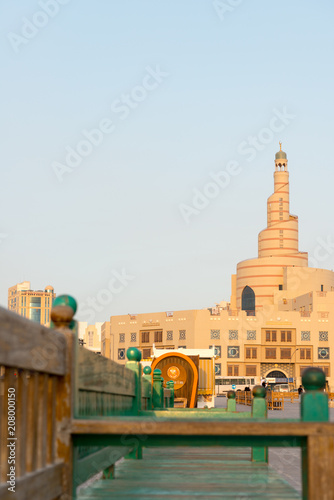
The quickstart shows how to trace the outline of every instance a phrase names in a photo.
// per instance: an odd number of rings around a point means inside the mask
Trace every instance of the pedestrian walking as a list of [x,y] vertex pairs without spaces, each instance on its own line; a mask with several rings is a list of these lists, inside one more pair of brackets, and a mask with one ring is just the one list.
[[299,399],[300,400],[301,400],[301,396],[304,391],[303,387],[302,386],[301,384],[298,389]]

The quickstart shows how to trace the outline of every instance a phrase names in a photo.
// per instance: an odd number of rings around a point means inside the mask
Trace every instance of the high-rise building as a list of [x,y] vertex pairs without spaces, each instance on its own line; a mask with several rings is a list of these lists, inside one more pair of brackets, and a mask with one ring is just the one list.
[[56,296],[53,286],[48,286],[43,290],[31,290],[31,286],[29,281],[25,281],[8,288],[8,309],[22,316],[46,326],[50,326],[50,313],[53,301]]
[[[126,362],[126,349],[133,346],[141,349],[144,360],[152,357],[153,347],[169,349],[206,349],[214,345],[216,353],[216,378],[227,377],[256,377],[257,381],[266,378],[278,383],[290,380],[299,385],[303,371],[309,366],[318,366],[324,369],[329,387],[334,391],[334,366],[330,366],[334,355],[334,272],[316,267],[325,262],[326,254],[329,258],[333,249],[325,241],[316,248],[309,260],[307,254],[298,250],[298,217],[290,213],[288,160],[285,152],[280,149],[275,155],[274,192],[267,200],[267,227],[258,234],[258,258],[247,259],[237,264],[236,274],[232,276],[232,290],[230,302],[220,302],[213,307],[204,309],[116,316],[111,316],[105,331],[105,343],[110,342],[103,354],[122,363]],[[312,267],[308,267],[308,260],[312,261]]]

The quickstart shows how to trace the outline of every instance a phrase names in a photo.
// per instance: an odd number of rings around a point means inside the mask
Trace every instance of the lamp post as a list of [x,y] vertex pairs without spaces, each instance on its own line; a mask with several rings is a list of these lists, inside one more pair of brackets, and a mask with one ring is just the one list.
[[294,352],[292,354],[290,358],[289,366],[289,378],[292,378],[293,380],[292,384],[293,384],[294,387],[294,377],[292,377],[290,376],[291,374],[291,363],[293,355],[300,349],[298,348],[296,348]]

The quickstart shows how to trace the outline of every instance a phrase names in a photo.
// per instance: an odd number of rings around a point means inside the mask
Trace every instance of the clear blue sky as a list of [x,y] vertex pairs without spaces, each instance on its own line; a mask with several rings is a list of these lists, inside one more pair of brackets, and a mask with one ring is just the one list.
[[[35,289],[51,284],[57,292],[75,295],[83,309],[77,317],[86,320],[87,298],[97,299],[96,321],[103,321],[115,314],[208,307],[230,296],[230,278],[238,261],[257,255],[257,233],[266,226],[266,199],[273,190],[274,157],[280,139],[288,155],[291,186],[291,211],[300,218],[300,250],[314,252],[318,238],[334,240],[333,174],[333,30],[334,4],[329,1],[242,1],[219,16],[211,0],[103,0],[62,0],[63,5],[27,0],[1,3],[1,140],[0,303],[6,306],[8,286],[28,279]],[[226,171],[229,160],[238,162],[237,172],[205,208],[191,215],[187,225],[179,209],[183,204],[191,207],[195,189],[202,192],[210,181],[210,172]],[[113,131],[102,135],[103,139],[74,169],[65,164],[67,147],[75,149],[84,138],[83,131],[94,129],[105,119],[111,120]],[[123,271],[135,278],[106,295],[113,273]],[[293,116],[278,133],[269,131],[276,110]],[[260,135],[260,150],[246,153],[248,140]],[[120,101],[133,91],[136,98],[120,113]],[[67,168],[60,183],[54,170],[55,161]],[[334,250],[319,267],[334,268]],[[158,67],[164,75],[156,80],[148,74]],[[150,90],[143,90],[142,83],[150,84]]]

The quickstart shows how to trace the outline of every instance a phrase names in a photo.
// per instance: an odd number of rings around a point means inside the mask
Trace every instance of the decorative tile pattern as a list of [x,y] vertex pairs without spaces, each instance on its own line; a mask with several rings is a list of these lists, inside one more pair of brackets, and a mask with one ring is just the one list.
[[125,348],[121,348],[119,349],[118,350],[118,359],[120,360],[124,360],[125,358]]
[[319,331],[319,341],[328,341],[328,331]]
[[120,343],[125,342],[125,335],[124,333],[120,333],[119,336],[119,341]]
[[172,341],[173,339],[173,331],[167,331],[167,341]]
[[227,351],[227,357],[230,358],[239,358],[240,356],[240,347],[238,346],[228,346]]
[[229,340],[238,340],[238,330],[229,330]]
[[137,335],[135,331],[134,333],[130,333],[130,341],[133,342],[137,342]]
[[318,359],[330,359],[330,348],[328,347],[324,348],[318,348]]
[[[214,352],[215,356],[219,358],[221,357],[221,346],[214,346]],[[209,348],[210,350],[213,346],[211,345],[210,344]]]
[[216,339],[220,340],[220,330],[215,330],[211,329],[210,332],[210,339],[212,340]]
[[310,341],[311,339],[311,332],[309,331],[301,331],[301,341]]
[[221,363],[216,363],[215,366],[215,375],[221,375]]
[[256,340],[256,330],[247,330],[247,340]]
[[179,340],[186,340],[186,330],[179,330]]

